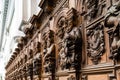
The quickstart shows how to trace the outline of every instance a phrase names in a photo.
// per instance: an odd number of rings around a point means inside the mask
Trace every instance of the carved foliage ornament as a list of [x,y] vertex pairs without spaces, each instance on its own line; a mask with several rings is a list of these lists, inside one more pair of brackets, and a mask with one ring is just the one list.
[[105,43],[104,42],[104,38],[103,25],[100,23],[96,24],[96,25],[89,29],[87,29],[87,39],[88,43],[87,46],[88,44],[87,48],[87,52],[89,57],[90,57],[94,64],[98,64],[98,62],[103,54],[104,52],[104,47]]

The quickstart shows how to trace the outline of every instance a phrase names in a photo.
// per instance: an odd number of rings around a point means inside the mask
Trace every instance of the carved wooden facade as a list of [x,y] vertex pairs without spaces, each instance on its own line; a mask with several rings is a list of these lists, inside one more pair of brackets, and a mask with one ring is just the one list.
[[42,8],[38,15],[34,15],[31,19],[30,22],[32,25],[27,28],[24,29],[24,34],[25,32],[26,36],[19,39],[18,48],[16,48],[7,65],[6,66],[6,80],[120,80],[120,1],[118,0],[41,0],[40,5],[38,6]]

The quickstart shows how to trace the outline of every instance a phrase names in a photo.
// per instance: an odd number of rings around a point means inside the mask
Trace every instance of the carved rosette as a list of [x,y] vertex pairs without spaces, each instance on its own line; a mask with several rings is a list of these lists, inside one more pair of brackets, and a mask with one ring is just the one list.
[[87,53],[88,55],[91,59],[94,64],[98,64],[98,63],[101,58],[101,57],[103,54],[105,50],[104,45],[105,47],[104,38],[103,25],[101,23],[97,23],[99,24],[94,25],[90,28],[87,29]]

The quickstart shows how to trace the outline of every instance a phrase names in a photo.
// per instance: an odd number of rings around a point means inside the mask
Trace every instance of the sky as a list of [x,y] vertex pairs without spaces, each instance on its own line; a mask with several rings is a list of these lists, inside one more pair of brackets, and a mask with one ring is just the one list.
[[[4,53],[0,52],[0,78],[1,76],[2,75],[4,75],[5,71],[4,67],[5,67],[4,63],[4,59],[2,54]],[[3,0],[0,0],[0,29],[2,26],[2,16],[3,10],[3,6],[2,3],[3,5]],[[1,80],[2,79],[0,79],[0,80]]]

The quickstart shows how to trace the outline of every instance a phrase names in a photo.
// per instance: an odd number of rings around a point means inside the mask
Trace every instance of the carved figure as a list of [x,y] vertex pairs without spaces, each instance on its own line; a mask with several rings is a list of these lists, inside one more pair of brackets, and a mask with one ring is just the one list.
[[44,56],[44,61],[45,59],[44,64],[45,72],[49,73],[53,73],[51,72],[54,71],[55,67],[55,51],[54,38],[54,33],[51,29],[48,34],[47,45],[47,52]]
[[80,58],[81,53],[79,52],[81,52],[82,38],[80,28],[76,27],[73,27],[73,24],[71,20],[68,22],[68,27],[66,27],[65,39],[64,37],[65,41],[65,49],[66,59],[67,57],[66,62],[66,68],[69,69],[72,67],[75,68],[76,64],[77,66],[77,62],[79,59],[77,58]]
[[112,30],[111,34],[110,32],[110,37],[112,37],[111,40],[111,44],[110,42],[111,48],[111,53],[109,57],[110,59],[114,59],[112,58],[116,59],[120,56],[117,55],[120,55],[119,51],[120,49],[120,1],[117,2],[117,3],[110,7],[107,14],[106,13],[105,26],[109,28],[114,28],[114,30]]
[[66,56],[64,50],[64,42],[63,37],[64,39],[64,33],[65,31],[64,30],[67,25],[67,21],[65,17],[61,17],[58,22],[57,32],[58,42],[58,53],[59,51],[58,56],[58,65],[60,65],[60,69],[63,70],[64,70],[66,66],[66,62],[65,64],[66,60]]

